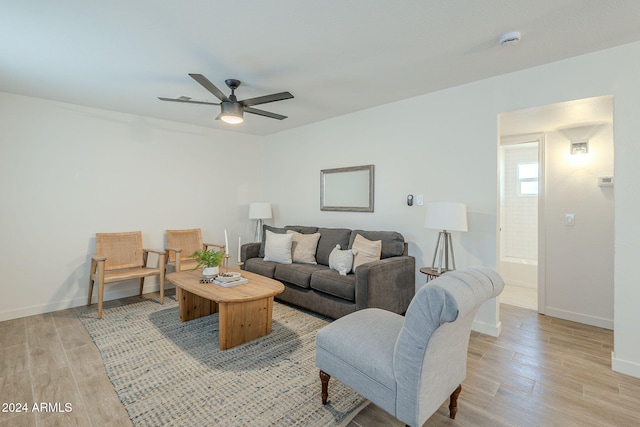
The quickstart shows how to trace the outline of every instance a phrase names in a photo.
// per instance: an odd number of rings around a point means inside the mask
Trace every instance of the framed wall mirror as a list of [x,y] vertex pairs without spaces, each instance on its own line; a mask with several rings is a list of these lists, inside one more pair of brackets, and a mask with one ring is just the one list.
[[374,212],[374,165],[359,166],[321,170],[320,206],[322,211],[339,211],[370,212]]

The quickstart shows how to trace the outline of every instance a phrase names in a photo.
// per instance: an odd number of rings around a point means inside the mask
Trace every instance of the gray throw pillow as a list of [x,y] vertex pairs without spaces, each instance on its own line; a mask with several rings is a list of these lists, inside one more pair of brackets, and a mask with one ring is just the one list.
[[357,250],[350,249],[344,250],[340,250],[340,246],[341,245],[337,244],[330,254],[329,259],[329,267],[334,270],[338,271],[339,275],[345,276],[351,271],[355,254],[357,253]]

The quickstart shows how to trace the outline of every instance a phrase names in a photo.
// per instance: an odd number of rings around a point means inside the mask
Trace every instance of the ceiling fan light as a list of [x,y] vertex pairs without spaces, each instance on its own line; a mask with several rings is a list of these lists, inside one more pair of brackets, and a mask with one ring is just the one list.
[[222,113],[221,111],[220,119],[225,122],[231,124],[238,124],[243,122],[243,110],[242,106],[238,103],[228,102],[222,102],[221,107]]

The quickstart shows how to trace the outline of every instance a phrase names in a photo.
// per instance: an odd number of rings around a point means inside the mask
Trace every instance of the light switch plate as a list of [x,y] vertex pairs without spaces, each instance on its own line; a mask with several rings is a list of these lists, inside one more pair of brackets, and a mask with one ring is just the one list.
[[423,206],[424,204],[424,196],[421,194],[420,194],[416,196],[416,205],[419,206]]
[[565,225],[568,226],[574,226],[575,224],[575,215],[573,214],[565,214]]

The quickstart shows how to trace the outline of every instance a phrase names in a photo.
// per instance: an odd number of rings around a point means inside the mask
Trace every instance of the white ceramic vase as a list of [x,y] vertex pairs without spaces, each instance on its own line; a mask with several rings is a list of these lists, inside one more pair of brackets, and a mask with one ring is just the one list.
[[202,274],[205,276],[214,276],[218,274],[219,274],[219,267],[217,266],[215,267],[207,267],[203,268]]

